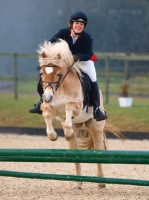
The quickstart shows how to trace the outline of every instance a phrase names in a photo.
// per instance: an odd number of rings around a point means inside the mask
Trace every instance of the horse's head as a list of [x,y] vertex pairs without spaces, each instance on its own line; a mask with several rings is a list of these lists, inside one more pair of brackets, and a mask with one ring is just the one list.
[[38,46],[40,47],[38,51],[39,55],[39,62],[41,70],[40,73],[42,74],[41,79],[43,85],[44,91],[43,97],[43,101],[48,102],[50,102],[52,99],[54,93],[60,85],[61,77],[65,75],[72,64],[73,62],[73,56],[66,41],[60,39],[58,42],[54,43],[48,42],[50,41],[45,41],[43,45],[42,46]]
[[52,100],[54,94],[58,88],[59,87],[62,75],[61,72],[61,68],[57,66],[50,64],[49,65],[45,65],[41,66],[41,70],[40,71],[41,75],[41,79],[44,91],[43,97],[43,101],[48,103],[49,102]]

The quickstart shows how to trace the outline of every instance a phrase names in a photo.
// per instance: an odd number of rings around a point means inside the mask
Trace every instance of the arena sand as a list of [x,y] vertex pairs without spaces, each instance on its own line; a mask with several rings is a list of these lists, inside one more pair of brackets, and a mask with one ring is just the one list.
[[[75,182],[61,181],[46,180],[28,179],[8,177],[0,177],[0,200],[99,200],[149,200],[149,187],[136,186],[112,184],[107,184],[106,189],[99,190],[96,183],[83,183],[82,190],[74,190]],[[53,142],[48,139],[47,136],[33,136],[13,134],[0,134],[0,148],[61,148],[63,149],[67,148],[67,143],[63,137],[59,137],[57,141]],[[23,171],[30,172],[34,172],[62,174],[75,174],[74,163],[30,163],[0,162],[1,170]],[[103,166],[105,177],[125,178],[142,179],[149,179],[149,165],[138,165],[108,164],[104,164]],[[126,140],[123,142],[118,139],[108,139],[108,150],[149,150],[149,140]],[[82,164],[82,175],[96,176],[97,171],[96,168],[96,164]]]

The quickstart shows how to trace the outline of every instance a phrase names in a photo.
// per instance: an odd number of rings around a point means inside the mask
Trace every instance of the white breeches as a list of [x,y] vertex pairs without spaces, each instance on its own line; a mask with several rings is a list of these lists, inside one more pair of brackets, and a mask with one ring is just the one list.
[[89,76],[92,82],[93,82],[97,81],[96,72],[94,64],[94,62],[90,60],[86,61],[79,61],[78,64],[79,68]]

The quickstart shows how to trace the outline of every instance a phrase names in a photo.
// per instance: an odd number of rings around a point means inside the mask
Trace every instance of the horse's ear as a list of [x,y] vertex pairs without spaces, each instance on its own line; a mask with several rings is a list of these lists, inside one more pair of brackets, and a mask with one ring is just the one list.
[[45,52],[42,52],[41,56],[42,58],[46,58],[47,56]]

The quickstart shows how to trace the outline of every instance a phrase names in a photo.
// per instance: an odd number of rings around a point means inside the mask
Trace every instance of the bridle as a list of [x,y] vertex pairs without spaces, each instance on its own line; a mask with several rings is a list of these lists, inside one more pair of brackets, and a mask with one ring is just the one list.
[[[53,92],[54,95],[54,92],[53,85],[56,84],[55,91],[56,92],[59,86],[60,80],[61,82],[62,75],[61,71],[58,75],[57,73],[58,78],[59,76],[58,81],[53,82],[49,82],[43,81],[40,79],[42,87],[44,82],[45,83],[47,84],[45,88],[46,90],[47,87],[51,87],[51,88]],[[57,66],[53,66],[45,65],[45,67],[53,67],[51,68],[55,67],[59,67]],[[41,76],[43,75],[41,74],[40,74]]]
[[[51,88],[53,92],[53,94],[57,91],[61,84],[64,80],[72,68],[74,64],[74,61],[72,64],[68,69],[65,75],[63,76],[61,72],[58,74],[56,75],[59,76],[58,81],[53,82],[49,82],[43,81],[40,79],[41,85],[43,85],[43,83],[47,83],[45,90],[47,87],[51,87]],[[47,65],[43,65],[46,67],[57,67],[59,66]],[[56,84],[55,90],[54,92],[53,85],[54,84]],[[37,67],[38,70],[42,69],[40,68],[42,67]],[[40,76],[42,76],[42,73],[40,73]]]

